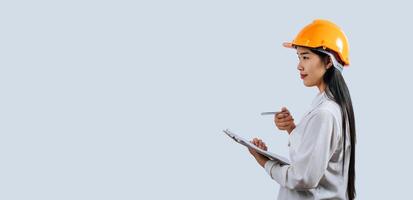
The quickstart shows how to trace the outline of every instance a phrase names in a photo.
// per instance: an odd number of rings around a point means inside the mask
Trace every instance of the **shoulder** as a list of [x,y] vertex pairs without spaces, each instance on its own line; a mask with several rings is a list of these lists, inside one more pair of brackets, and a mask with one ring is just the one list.
[[320,107],[316,109],[312,112],[312,113],[309,119],[309,121],[320,121],[324,122],[331,121],[331,122],[335,120],[336,117],[331,109],[323,108],[324,107]]
[[310,123],[317,129],[327,129],[331,131],[331,133],[335,134],[338,140],[339,135],[338,133],[341,129],[341,119],[342,119],[340,106],[335,102],[333,100],[327,99],[329,100],[326,100],[314,110],[310,119],[308,123]]
[[341,121],[341,107],[334,101],[330,99],[327,99],[317,108],[315,113],[321,113],[321,115],[330,115],[331,118],[332,116],[335,120],[340,121]]
[[340,124],[341,118],[341,109],[339,105],[334,101],[330,99],[326,98],[312,113],[310,117],[310,121],[315,122],[319,121],[324,123],[325,124],[337,125]]

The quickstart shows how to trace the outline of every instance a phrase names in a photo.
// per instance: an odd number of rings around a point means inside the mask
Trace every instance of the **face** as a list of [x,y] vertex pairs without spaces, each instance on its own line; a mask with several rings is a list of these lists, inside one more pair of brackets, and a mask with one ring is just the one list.
[[330,63],[329,65],[325,65],[324,63],[318,55],[312,52],[311,52],[309,48],[301,47],[297,47],[297,53],[299,60],[299,62],[297,68],[298,69],[300,74],[300,78],[303,79],[304,85],[308,87],[310,87],[317,86],[320,90],[324,90],[325,85],[323,79],[323,77],[326,71],[330,66]]

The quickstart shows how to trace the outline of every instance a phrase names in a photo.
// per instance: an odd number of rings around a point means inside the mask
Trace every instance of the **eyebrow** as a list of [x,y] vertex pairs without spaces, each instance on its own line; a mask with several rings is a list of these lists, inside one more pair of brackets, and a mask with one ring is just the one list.
[[301,55],[310,54],[310,52],[306,51],[307,52],[297,53],[297,55]]

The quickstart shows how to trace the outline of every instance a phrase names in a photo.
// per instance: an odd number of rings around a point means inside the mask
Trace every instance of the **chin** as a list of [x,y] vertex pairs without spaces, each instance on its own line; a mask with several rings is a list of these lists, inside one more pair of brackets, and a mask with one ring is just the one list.
[[304,86],[309,87],[313,86],[305,82],[303,82]]
[[303,84],[307,87],[312,87],[316,85],[314,84],[309,83],[305,81],[304,81]]

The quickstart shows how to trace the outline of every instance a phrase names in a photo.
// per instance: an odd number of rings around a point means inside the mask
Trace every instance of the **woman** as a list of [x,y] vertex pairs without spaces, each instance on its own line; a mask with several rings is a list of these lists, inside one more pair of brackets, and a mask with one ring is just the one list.
[[[300,31],[292,43],[283,43],[285,47],[295,48],[299,59],[298,70],[305,86],[310,87],[317,87],[319,91],[312,103],[311,108],[304,116],[299,124],[295,125],[294,120],[287,108],[283,108],[274,117],[274,121],[278,129],[287,131],[289,135],[289,143],[290,165],[282,165],[259,154],[254,149],[248,149],[261,166],[265,168],[270,177],[280,184],[279,199],[355,199],[355,142],[356,138],[354,114],[351,99],[348,89],[341,73],[343,66],[349,66],[348,52],[349,48],[346,36],[338,26],[328,20],[315,20]],[[268,150],[265,144],[261,139],[254,138],[251,142],[263,150]]]

